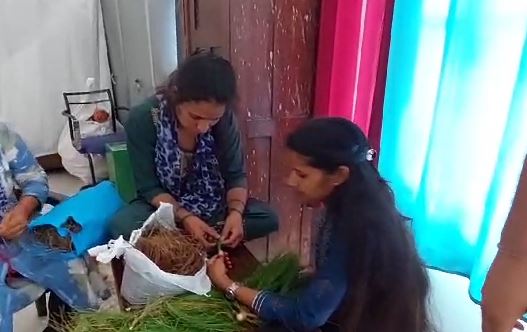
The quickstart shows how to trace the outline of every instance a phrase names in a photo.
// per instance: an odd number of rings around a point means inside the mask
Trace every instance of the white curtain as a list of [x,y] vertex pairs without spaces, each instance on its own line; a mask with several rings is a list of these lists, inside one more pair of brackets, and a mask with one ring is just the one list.
[[96,88],[110,88],[111,84],[106,44],[100,2],[95,0],[0,0],[0,121],[7,123],[19,132],[36,156],[57,153],[57,141],[66,121],[60,114],[64,107],[62,92],[86,90],[86,80],[90,77],[95,78]]

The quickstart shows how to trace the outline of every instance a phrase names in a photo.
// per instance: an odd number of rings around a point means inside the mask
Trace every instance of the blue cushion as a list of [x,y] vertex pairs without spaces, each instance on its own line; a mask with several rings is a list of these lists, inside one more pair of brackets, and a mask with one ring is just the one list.
[[[75,248],[76,255],[82,255],[89,249],[94,246],[104,244],[109,240],[108,229],[108,225],[111,219],[120,208],[123,207],[124,203],[114,185],[110,181],[105,181],[93,187],[81,191],[58,205],[47,214],[39,217],[32,221],[29,226],[30,229],[44,225],[53,225],[61,236],[66,236],[70,234]],[[77,233],[71,232],[64,225],[70,216],[71,218],[82,227],[81,231]]]

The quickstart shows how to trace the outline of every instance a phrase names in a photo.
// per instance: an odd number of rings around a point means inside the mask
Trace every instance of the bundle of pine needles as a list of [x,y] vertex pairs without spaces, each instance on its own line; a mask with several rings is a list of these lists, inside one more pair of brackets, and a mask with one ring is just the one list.
[[[186,294],[181,296],[162,298],[137,311],[110,313],[99,312],[83,313],[78,313],[73,318],[71,326],[59,329],[64,332],[90,332],[94,331],[107,332],[122,332],[126,331],[149,332],[236,332],[247,331],[252,325],[259,324],[258,320],[248,319],[240,319],[240,309],[245,313],[249,311],[225,299],[224,295],[213,290],[209,296],[202,296],[191,294]],[[262,289],[283,294],[293,291],[299,279],[299,262],[296,255],[288,254],[276,258],[268,264],[261,267],[245,280],[245,285],[252,288]]]
[[162,270],[168,273],[189,276],[195,275],[203,266],[204,262],[204,252],[203,248],[198,241],[189,236],[183,234],[175,230],[169,230],[165,228],[156,228],[147,234],[140,237],[134,246],[144,254],[158,266]]

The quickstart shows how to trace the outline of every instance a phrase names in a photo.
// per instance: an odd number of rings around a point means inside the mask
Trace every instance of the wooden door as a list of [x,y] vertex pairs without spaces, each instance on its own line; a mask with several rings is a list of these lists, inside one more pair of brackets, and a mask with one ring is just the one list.
[[[300,253],[305,263],[309,262],[311,254],[311,221],[309,209],[302,208],[295,196],[283,183],[287,170],[285,162],[283,144],[288,133],[312,115],[316,46],[320,0],[187,0],[183,2],[187,9],[186,27],[188,51],[201,47],[205,48],[217,46],[220,54],[230,59],[237,73],[239,92],[237,115],[243,134],[247,161],[250,195],[270,203],[280,216],[280,230],[266,239],[255,241],[248,246],[259,259],[264,260],[286,250]],[[199,20],[197,27],[193,22]]]

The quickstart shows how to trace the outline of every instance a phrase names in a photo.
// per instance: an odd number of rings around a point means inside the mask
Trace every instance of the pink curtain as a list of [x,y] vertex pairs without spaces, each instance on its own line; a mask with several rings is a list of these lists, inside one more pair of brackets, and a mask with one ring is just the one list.
[[379,149],[379,144],[382,119],[382,111],[392,16],[393,16],[393,0],[322,0],[315,98],[315,116],[332,116],[348,118],[360,126],[369,137],[375,148]]

